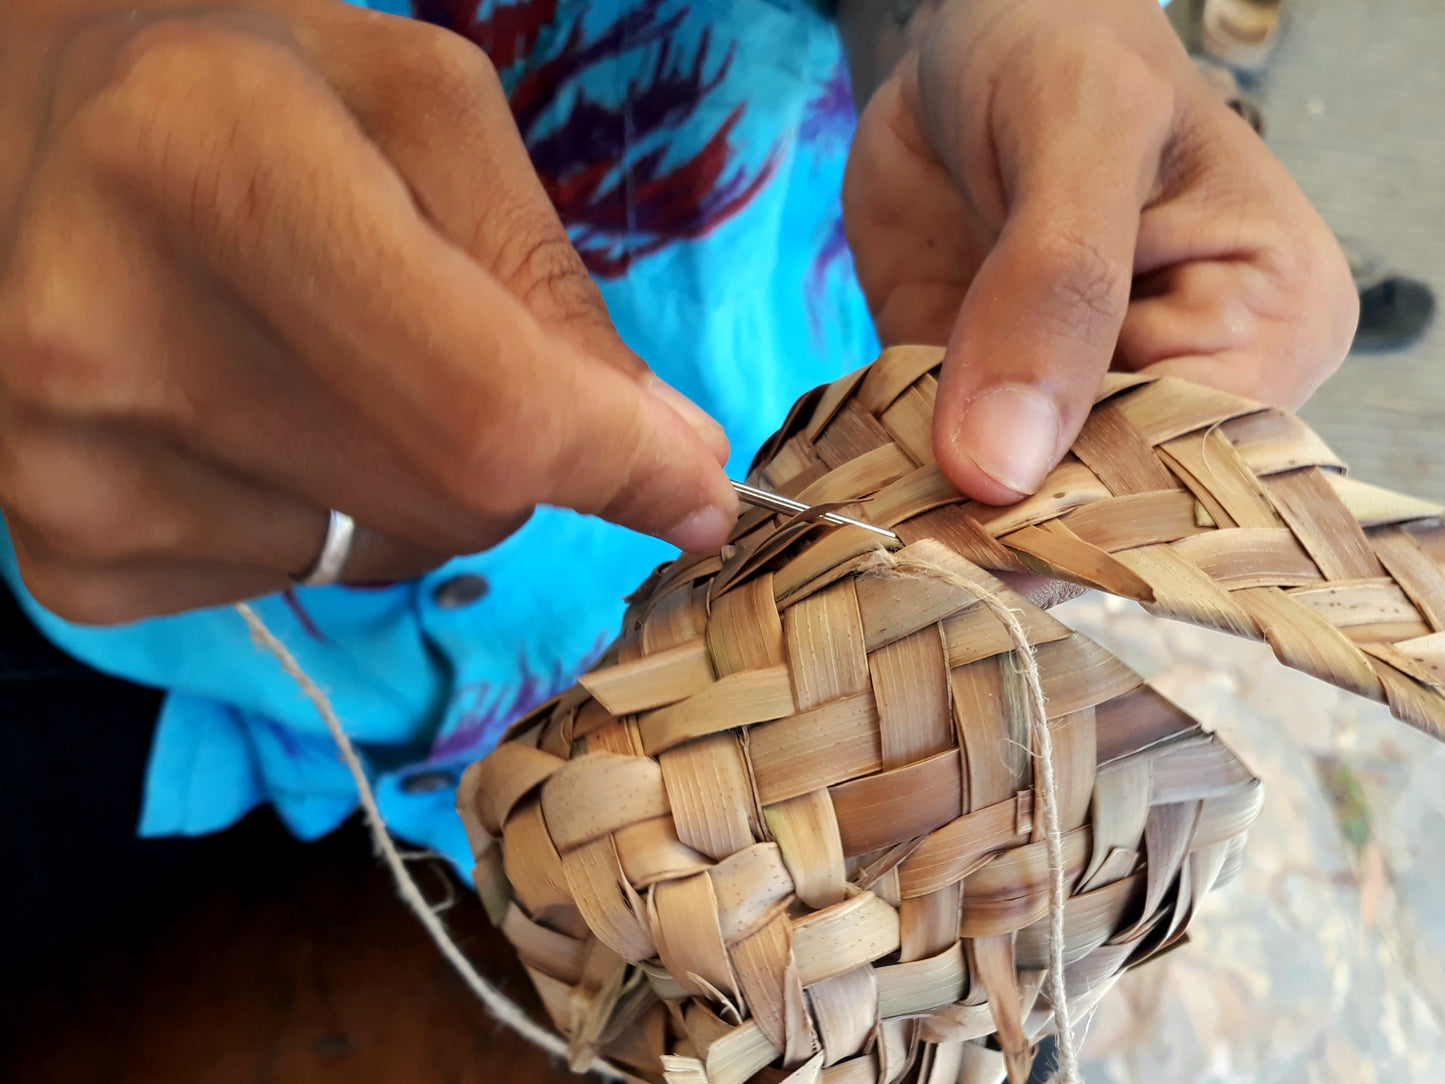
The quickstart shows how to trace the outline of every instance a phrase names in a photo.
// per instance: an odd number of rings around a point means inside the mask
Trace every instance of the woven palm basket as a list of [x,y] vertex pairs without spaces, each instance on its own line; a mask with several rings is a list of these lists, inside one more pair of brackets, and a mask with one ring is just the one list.
[[1040,678],[1050,734],[1067,901],[1062,916],[1065,988],[1077,1016],[1099,1000],[1121,973],[1179,942],[1203,896],[1235,874],[1263,793],[1240,759],[1113,656],[1008,589],[994,572],[1041,573],[1137,600],[1156,613],[1267,641],[1281,662],[1388,705],[1399,718],[1437,734],[1445,727],[1445,534],[1437,507],[1347,479],[1342,463],[1293,415],[1175,380],[1111,375],[1073,450],[1033,497],[1005,509],[968,502],[944,479],[930,451],[938,349],[893,348],[867,367],[805,396],[755,460],[752,483],[892,529],[897,543],[859,528],[748,510],[722,553],[660,567],[632,599],[621,638],[576,687],[523,719],[464,777],[458,804],[474,845],[478,891],[524,963],[578,1070],[603,1062],[633,1079],[686,1084],[1025,1081],[1035,1041],[1053,1027],[1052,989],[1045,981],[1052,917],[1029,668]]

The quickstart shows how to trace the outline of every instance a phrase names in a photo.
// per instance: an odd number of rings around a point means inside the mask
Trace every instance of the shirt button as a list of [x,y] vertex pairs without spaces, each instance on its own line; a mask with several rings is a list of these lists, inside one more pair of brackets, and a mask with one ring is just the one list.
[[454,772],[445,770],[424,770],[403,778],[399,785],[402,792],[409,795],[429,794],[456,787],[459,781],[458,777]]
[[483,598],[489,591],[489,583],[485,577],[477,574],[462,574],[448,579],[437,585],[433,592],[433,601],[439,608],[450,609],[460,608],[476,602]]

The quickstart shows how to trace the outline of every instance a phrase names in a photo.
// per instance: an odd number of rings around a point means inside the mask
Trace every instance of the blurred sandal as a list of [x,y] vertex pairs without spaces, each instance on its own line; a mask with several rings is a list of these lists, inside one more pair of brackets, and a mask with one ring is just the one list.
[[1434,292],[1426,283],[1389,271],[1379,258],[1369,253],[1357,243],[1347,239],[1340,239],[1347,256],[1360,300],[1360,317],[1352,349],[1361,352],[1381,352],[1402,349],[1417,341],[1432,322],[1435,310]]
[[1265,69],[1278,41],[1282,0],[1204,0],[1200,31],[1202,50],[1238,71],[1258,75]]
[[1209,58],[1195,57],[1195,66],[1220,100],[1246,120],[1257,134],[1264,136],[1263,118],[1260,109],[1244,92],[1233,72],[1228,68]]

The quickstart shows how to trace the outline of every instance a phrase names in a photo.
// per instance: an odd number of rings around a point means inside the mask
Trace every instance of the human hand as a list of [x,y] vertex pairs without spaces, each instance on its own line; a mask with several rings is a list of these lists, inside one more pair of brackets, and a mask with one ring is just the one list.
[[948,343],[938,395],[934,442],[940,466],[965,493],[990,503],[1007,503],[1033,491],[1074,441],[1107,368],[1168,373],[1280,406],[1297,407],[1341,363],[1351,342],[1359,305],[1347,264],[1333,236],[1284,169],[1242,119],[1220,102],[1194,68],[1155,0],[944,0],[912,17],[907,52],[864,110],[850,158],[844,192],[845,222],[858,273],[884,342]]
[[14,0],[0,19],[0,499],[26,584],[42,604],[70,620],[103,624],[232,601],[284,588],[319,552],[330,507],[352,514],[359,530],[345,576],[351,583],[403,578],[499,542],[541,503],[572,507],[695,549],[719,545],[736,516],[721,428],[656,378],[623,344],[529,163],[496,75],[482,52],[448,32],[325,0],[251,0],[229,6],[66,0]]

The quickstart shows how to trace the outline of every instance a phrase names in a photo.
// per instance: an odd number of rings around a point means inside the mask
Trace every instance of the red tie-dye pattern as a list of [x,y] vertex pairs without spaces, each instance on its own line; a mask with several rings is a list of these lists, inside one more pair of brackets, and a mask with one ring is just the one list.
[[[578,20],[560,44],[516,78],[508,99],[541,179],[591,273],[604,278],[621,277],[635,261],[680,240],[702,237],[743,209],[776,173],[779,155],[775,150],[758,166],[733,165],[737,150],[732,138],[746,108],[740,104],[715,126],[699,150],[678,164],[664,166],[664,149],[653,149],[628,160],[628,151],[669,132],[681,131],[707,97],[721,85],[733,61],[732,49],[714,61],[710,35],[705,31],[689,57],[674,47],[673,37],[689,12],[676,6],[666,15],[660,1],[630,9],[589,38]],[[463,34],[486,51],[500,71],[531,55],[557,11],[557,0],[529,0],[498,6],[482,18],[477,0],[414,0],[417,17]],[[622,108],[602,104],[588,95],[583,77],[621,53],[646,46],[658,47],[649,71],[630,86]],[[554,106],[565,100],[569,103],[564,113],[542,131],[542,118],[555,118]]]

